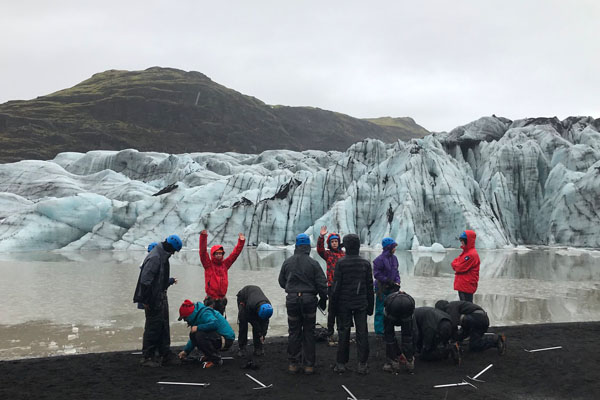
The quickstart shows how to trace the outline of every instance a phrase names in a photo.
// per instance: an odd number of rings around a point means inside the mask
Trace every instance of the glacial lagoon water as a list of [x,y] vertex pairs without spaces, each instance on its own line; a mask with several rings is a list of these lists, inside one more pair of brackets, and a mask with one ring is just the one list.
[[[140,349],[145,315],[132,302],[133,292],[145,252],[88,252],[50,252],[0,254],[0,359],[8,359],[107,351]],[[482,262],[479,287],[474,300],[487,310],[493,326],[503,325],[600,320],[600,251],[548,248],[480,251]],[[275,312],[271,320],[269,335],[286,335],[287,326],[283,291],[276,282],[283,259],[292,254],[287,250],[262,252],[248,247],[230,270],[228,320],[237,331],[235,293],[248,283],[261,286],[274,305]],[[415,297],[418,306],[431,306],[439,299],[456,299],[450,261],[459,254],[459,250],[449,250],[445,253],[397,252],[403,289]],[[185,324],[177,321],[177,309],[186,297],[195,301],[204,299],[204,277],[197,250],[177,253],[171,259],[171,274],[180,281],[169,289],[172,345],[183,344],[188,338]],[[371,261],[380,252],[366,249],[361,254]],[[325,317],[319,313],[318,321],[325,324]],[[326,266],[313,250],[313,256]]]

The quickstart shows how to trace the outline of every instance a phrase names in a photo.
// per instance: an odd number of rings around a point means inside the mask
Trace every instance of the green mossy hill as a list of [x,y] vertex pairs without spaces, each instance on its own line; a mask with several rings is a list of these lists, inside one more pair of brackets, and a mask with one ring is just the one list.
[[143,151],[155,151],[172,153],[233,151],[244,153],[256,153],[270,149],[292,149],[346,150],[351,144],[366,138],[377,138],[386,142],[423,136],[429,133],[410,119],[402,119],[403,125],[382,125],[317,108],[303,107],[270,106],[251,96],[247,96],[218,84],[199,72],[189,72],[168,68],[153,67],[143,71],[122,71],[112,70],[97,74],[73,87],[27,101],[10,101],[0,105],[0,162],[11,162],[26,159],[51,159],[58,153],[67,151],[114,150],[133,148]]

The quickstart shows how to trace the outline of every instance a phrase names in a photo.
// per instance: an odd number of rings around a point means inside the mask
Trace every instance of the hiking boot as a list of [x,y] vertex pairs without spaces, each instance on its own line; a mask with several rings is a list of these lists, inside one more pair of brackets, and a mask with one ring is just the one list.
[[224,360],[220,359],[217,361],[208,361],[203,363],[203,368],[205,369],[217,367],[222,365]]
[[395,360],[387,359],[386,363],[384,364],[383,369],[386,372],[390,372],[392,373],[398,371],[400,367],[400,363],[399,362]]
[[181,360],[172,352],[168,353],[162,357],[161,361],[161,365],[164,366],[177,366],[181,365]]
[[415,357],[413,356],[409,361],[408,359],[405,365],[406,370],[411,374],[415,373],[414,372],[415,364]]
[[140,363],[140,366],[145,367],[156,368],[161,366],[161,364],[151,358],[143,358]]
[[311,375],[315,373],[314,367],[312,366],[305,366],[304,369],[304,374],[309,375]]
[[369,371],[367,363],[358,363],[357,369],[357,373],[361,375],[366,375],[370,372]]
[[238,358],[242,358],[245,357],[246,353],[246,349],[244,348],[240,348],[236,354],[236,355]]
[[332,335],[328,337],[328,346],[330,347],[334,347],[338,345],[338,343],[335,339],[333,335]]
[[346,372],[346,369],[345,364],[341,363],[336,363],[336,364],[333,369],[334,372],[337,373],[341,374]]
[[450,357],[455,365],[460,365],[461,363],[461,359],[460,348],[458,342],[454,342],[454,343],[449,345],[449,353]]
[[498,338],[497,345],[497,350],[499,355],[504,355],[506,352],[506,337],[504,334],[500,334]]
[[300,368],[297,364],[289,364],[288,368],[288,372],[294,374],[299,372]]

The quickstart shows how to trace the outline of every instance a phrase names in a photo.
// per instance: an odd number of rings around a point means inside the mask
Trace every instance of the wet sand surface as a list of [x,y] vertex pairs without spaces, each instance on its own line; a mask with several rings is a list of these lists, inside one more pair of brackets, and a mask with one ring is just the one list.
[[[490,331],[506,333],[508,340],[508,352],[500,357],[494,348],[478,354],[465,352],[461,366],[454,366],[449,360],[437,362],[417,362],[414,376],[403,372],[397,375],[381,371],[385,358],[384,342],[379,338],[371,337],[370,374],[362,376],[350,371],[342,375],[335,374],[331,369],[335,359],[336,348],[327,347],[326,342],[317,343],[317,365],[315,376],[291,375],[287,372],[286,338],[268,336],[265,356],[257,359],[261,367],[257,370],[240,369],[246,362],[241,359],[226,360],[220,368],[204,369],[197,363],[157,368],[144,368],[139,366],[140,355],[130,354],[135,351],[60,356],[0,362],[0,398],[5,399],[216,399],[262,398],[268,399],[347,399],[347,394],[340,385],[345,385],[358,399],[596,399],[600,398],[600,322],[571,323],[493,327]],[[158,385],[158,381],[209,383],[208,388]],[[478,387],[468,386],[434,389],[433,385],[463,382],[463,378]],[[244,374],[249,373],[265,384],[273,384],[272,389],[254,390],[258,385]],[[469,381],[466,376],[473,376],[490,364],[494,365],[480,377],[484,382]],[[532,353],[523,350],[543,348],[563,345],[563,349]],[[349,367],[356,369],[356,347],[352,343]]]

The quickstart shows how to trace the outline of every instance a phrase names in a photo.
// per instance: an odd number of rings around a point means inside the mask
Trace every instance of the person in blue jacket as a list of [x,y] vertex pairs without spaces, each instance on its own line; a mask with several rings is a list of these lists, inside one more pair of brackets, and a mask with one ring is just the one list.
[[190,329],[189,340],[183,349],[178,355],[180,359],[184,358],[196,347],[203,354],[204,368],[209,368],[222,365],[222,360],[219,352],[223,345],[222,336],[225,340],[223,351],[228,350],[232,345],[235,339],[235,333],[225,318],[217,311],[205,305],[201,302],[194,303],[187,298],[182,304],[179,310],[180,317],[177,319],[186,321]]
[[376,335],[384,335],[384,306],[385,298],[390,294],[399,290],[401,281],[398,269],[398,260],[394,254],[397,246],[397,243],[391,237],[387,237],[382,240],[383,253],[373,260],[373,273],[375,280],[375,307],[374,328]]

